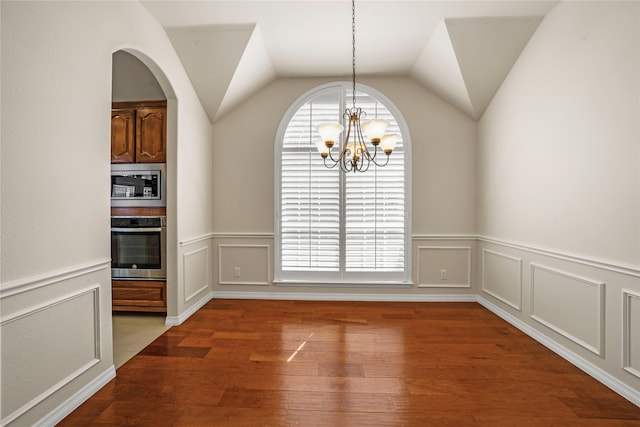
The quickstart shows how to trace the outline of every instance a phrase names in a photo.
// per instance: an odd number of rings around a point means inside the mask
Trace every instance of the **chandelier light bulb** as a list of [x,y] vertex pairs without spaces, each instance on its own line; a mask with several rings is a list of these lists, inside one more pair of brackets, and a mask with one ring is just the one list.
[[387,155],[391,154],[391,153],[395,147],[396,143],[399,141],[400,137],[398,134],[388,134],[390,135],[385,135],[382,139],[380,144],[381,148]]
[[349,153],[351,158],[356,161],[360,158],[363,152],[362,148],[359,143],[351,142],[349,142],[346,147],[346,149]]
[[337,123],[321,123],[316,126],[317,130],[320,134],[322,140],[325,145],[330,149],[335,143],[337,141],[340,134],[344,129],[344,127]]
[[322,158],[326,158],[329,154],[329,148],[324,141],[320,140],[319,140],[315,142],[317,148]]
[[387,120],[381,119],[373,119],[361,124],[362,129],[366,134],[374,146],[380,143],[381,140],[384,135],[389,123]]

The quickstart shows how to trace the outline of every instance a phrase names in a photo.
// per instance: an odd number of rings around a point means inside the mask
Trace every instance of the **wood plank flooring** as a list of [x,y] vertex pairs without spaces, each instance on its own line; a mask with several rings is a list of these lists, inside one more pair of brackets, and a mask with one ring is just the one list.
[[405,303],[213,300],[180,326],[173,327],[116,371],[118,376],[59,424],[66,426],[484,426],[640,426],[640,409],[476,303]]

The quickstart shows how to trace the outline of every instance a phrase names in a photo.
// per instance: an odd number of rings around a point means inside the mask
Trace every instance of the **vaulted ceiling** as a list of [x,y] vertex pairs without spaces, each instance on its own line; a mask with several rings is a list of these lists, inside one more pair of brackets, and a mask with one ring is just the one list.
[[[212,123],[274,79],[288,77],[331,77],[351,79],[351,1],[291,0],[286,1],[202,0],[195,1],[141,1],[165,29]],[[356,76],[405,76],[415,80],[474,119],[478,120],[546,13],[556,5],[558,1],[418,1],[357,0],[355,8],[356,24]]]

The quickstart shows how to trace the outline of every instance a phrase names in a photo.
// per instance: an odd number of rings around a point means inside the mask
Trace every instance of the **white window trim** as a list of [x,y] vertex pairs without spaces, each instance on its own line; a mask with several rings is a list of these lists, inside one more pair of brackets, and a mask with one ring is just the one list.
[[278,127],[274,143],[274,275],[274,284],[291,286],[300,285],[331,285],[356,287],[412,285],[411,277],[412,257],[412,169],[411,137],[408,126],[401,112],[391,100],[379,91],[369,86],[356,83],[356,90],[367,93],[382,102],[394,116],[402,135],[403,141],[405,181],[405,262],[403,278],[397,280],[398,273],[394,273],[395,278],[389,280],[384,277],[389,275],[383,272],[369,273],[359,273],[356,281],[349,279],[349,275],[343,279],[337,280],[330,274],[325,278],[315,273],[313,278],[305,278],[305,272],[295,273],[287,272],[288,279],[284,279],[281,264],[280,220],[281,198],[281,159],[282,145],[285,133],[293,115],[307,102],[318,94],[327,90],[346,87],[351,88],[353,83],[345,81],[337,81],[320,85],[306,92],[293,102],[283,116]]

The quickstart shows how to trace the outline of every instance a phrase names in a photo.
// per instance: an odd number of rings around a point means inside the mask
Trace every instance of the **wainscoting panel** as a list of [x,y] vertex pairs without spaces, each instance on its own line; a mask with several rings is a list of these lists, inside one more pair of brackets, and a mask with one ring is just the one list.
[[[599,356],[603,357],[604,327],[604,301],[605,283],[585,278],[537,264],[531,263],[531,318],[541,323]],[[566,309],[571,306],[571,310]]]
[[210,284],[210,272],[209,263],[210,259],[208,245],[183,254],[184,293],[184,303],[188,302],[209,288]]
[[25,308],[1,320],[3,350],[2,357],[2,426],[19,417],[75,379],[84,372],[100,362],[101,356],[100,321],[100,297],[99,284]]
[[482,270],[481,283],[483,291],[519,311],[522,309],[522,279],[523,259],[490,250],[483,248],[482,255],[481,266]]
[[628,290],[623,290],[623,366],[624,370],[639,378],[640,378],[640,292],[635,292]]
[[417,270],[416,274],[418,287],[457,288],[471,288],[471,247],[439,246],[417,246]]
[[268,245],[252,244],[218,244],[218,273],[220,285],[262,285],[266,286],[270,285],[271,275],[271,268],[270,251]]

